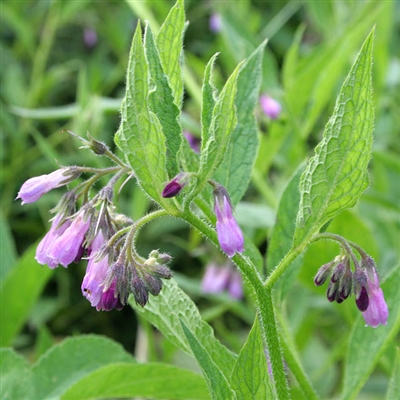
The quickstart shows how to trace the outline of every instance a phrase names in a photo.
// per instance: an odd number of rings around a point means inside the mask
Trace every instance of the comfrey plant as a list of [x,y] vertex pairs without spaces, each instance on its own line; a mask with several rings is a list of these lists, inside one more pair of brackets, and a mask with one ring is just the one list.
[[[390,322],[375,263],[358,245],[326,232],[329,222],[343,210],[353,206],[368,185],[368,163],[371,157],[373,117],[371,73],[373,44],[373,31],[367,38],[341,89],[335,108],[313,157],[292,178],[282,196],[268,248],[267,263],[270,274],[265,278],[260,252],[243,233],[234,216],[234,207],[244,195],[250,180],[259,145],[257,124],[252,112],[259,102],[264,42],[234,70],[221,90],[217,90],[213,82],[213,70],[217,55],[213,56],[205,68],[201,104],[201,141],[195,147],[185,139],[180,122],[183,101],[182,44],[186,24],[182,0],[178,0],[155,37],[148,24],[137,26],[130,52],[125,96],[121,108],[121,124],[115,135],[115,142],[123,156],[118,157],[103,144],[91,138],[80,140],[97,154],[108,157],[114,165],[104,169],[77,166],[61,168],[53,173],[28,180],[17,195],[25,203],[34,202],[48,191],[68,184],[84,173],[92,175],[68,191],[57,206],[50,230],[37,248],[36,260],[51,267],[66,266],[85,257],[88,261],[81,292],[97,310],[119,309],[128,303],[145,319],[152,323],[177,347],[195,357],[204,375],[213,399],[290,398],[287,370],[291,371],[306,399],[318,398],[303,369],[295,348],[287,336],[284,324],[278,330],[278,320],[283,321],[272,290],[277,283],[288,276],[285,272],[295,267],[295,260],[316,240],[329,239],[338,241],[343,252],[333,261],[322,267],[315,278],[315,284],[321,285],[330,278],[327,299],[340,303],[353,293],[367,324],[374,327]],[[168,266],[171,256],[155,249],[145,258],[136,252],[135,242],[139,231],[146,224],[165,215],[183,220],[223,251],[240,273],[257,308],[257,316],[248,338],[239,355],[235,355],[215,338],[212,330],[202,319],[194,303],[177,285]],[[156,210],[135,221],[119,212],[113,196],[116,183],[123,179],[134,179],[147,196],[155,202]],[[96,193],[93,184],[106,176],[110,176],[108,183]],[[269,119],[279,116],[280,108],[275,104]],[[224,277],[222,287],[229,290],[231,280]],[[205,282],[203,288],[215,290],[214,282]]]

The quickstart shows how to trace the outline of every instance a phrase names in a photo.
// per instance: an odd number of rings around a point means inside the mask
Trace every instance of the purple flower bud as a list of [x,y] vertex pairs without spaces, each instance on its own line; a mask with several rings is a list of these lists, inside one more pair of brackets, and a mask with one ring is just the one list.
[[171,181],[167,183],[162,192],[162,197],[166,198],[170,198],[174,197],[178,194],[179,194],[183,187],[187,184],[189,176],[187,173],[182,172],[175,176]]
[[201,288],[204,293],[220,293],[224,291],[228,286],[229,281],[230,277],[230,272],[228,268],[220,267],[214,264],[209,264],[206,269],[206,271],[203,277]]
[[140,278],[137,273],[137,272],[134,268],[132,272],[131,290],[134,296],[135,300],[136,303],[143,307],[145,306],[148,301],[148,291],[144,283]]
[[358,268],[353,274],[354,282],[354,291],[356,298],[356,304],[359,310],[363,312],[367,310],[369,303],[368,285],[367,278],[365,274],[362,269]]
[[217,219],[216,226],[219,243],[223,251],[231,258],[236,252],[241,253],[244,251],[244,239],[243,234],[232,214],[232,208],[228,194],[225,188],[218,184],[214,191],[214,209]]
[[212,32],[217,33],[221,31],[222,27],[222,21],[220,15],[216,13],[213,13],[210,17],[209,23],[209,27]]
[[337,297],[338,291],[338,283],[331,280],[329,283],[329,285],[327,291],[327,298],[329,302],[332,302],[336,300],[338,296]]
[[387,305],[385,301],[383,292],[379,285],[379,279],[376,271],[374,271],[372,280],[367,274],[367,278],[370,291],[369,304],[367,309],[363,312],[363,316],[367,324],[368,325],[374,328],[378,327],[380,324],[387,325],[388,313],[388,309]]
[[84,241],[86,232],[87,232],[90,226],[90,221],[91,217],[89,215],[85,220],[85,211],[81,211],[75,218],[70,225],[61,236],[58,237],[55,241],[48,256],[53,259],[54,263],[60,264],[66,267],[76,260]]
[[118,295],[116,294],[115,283],[113,283],[107,290],[103,292],[99,302],[96,306],[97,311],[110,311],[115,308],[120,311],[123,308],[124,304],[122,304]]
[[331,275],[331,271],[332,267],[337,263],[336,257],[335,260],[332,261],[320,267],[314,279],[314,283],[316,286],[320,286],[324,284],[329,276]]
[[60,227],[60,223],[62,219],[62,215],[57,214],[53,221],[51,228],[41,241],[36,249],[36,253],[35,258],[39,264],[45,265],[46,264],[51,268],[55,268],[59,265],[55,260],[49,257],[49,255],[56,239],[62,235],[71,224],[71,220],[66,220]]
[[[16,199],[22,199],[22,204],[31,203],[36,201],[43,195],[53,189],[62,186],[71,181],[71,176],[66,173],[70,168],[61,168],[47,175],[43,175],[35,177],[29,179],[22,185],[20,190],[17,195]],[[76,177],[74,174],[74,178]]]
[[200,139],[191,134],[190,132],[186,131],[184,132],[183,133],[184,137],[186,138],[192,150],[197,153],[200,153]]
[[345,262],[341,262],[334,268],[331,279],[333,283],[334,282],[338,282],[346,272],[346,266]]
[[281,112],[281,104],[272,98],[266,95],[261,95],[260,97],[260,101],[261,107],[263,111],[269,118],[273,119],[277,119],[279,116]]

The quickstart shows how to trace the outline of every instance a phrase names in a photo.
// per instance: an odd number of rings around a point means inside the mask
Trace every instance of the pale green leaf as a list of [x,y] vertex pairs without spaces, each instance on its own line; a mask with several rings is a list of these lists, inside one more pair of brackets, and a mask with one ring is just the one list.
[[344,209],[354,206],[356,202],[369,183],[367,167],[371,156],[372,136],[374,112],[372,101],[372,84],[371,80],[372,64],[373,36],[373,30],[364,43],[361,50],[340,91],[335,107],[334,112],[327,125],[322,140],[316,148],[314,157],[309,160],[300,182],[300,204],[293,243],[297,244],[308,239],[330,220]]
[[202,342],[199,341],[181,319],[180,320],[181,326],[194,355],[206,379],[211,395],[214,400],[226,399],[230,399],[234,400],[236,397],[229,384],[226,378],[207,352]]
[[400,264],[398,264],[391,274],[381,286],[388,306],[389,312],[388,324],[385,326],[380,326],[376,328],[366,327],[365,322],[361,315],[356,324],[351,338],[349,343],[349,347],[346,359],[345,368],[342,398],[347,400],[356,399],[359,392],[373,370],[379,359],[384,352],[386,348],[395,338],[398,334],[400,329],[400,292],[398,288],[400,279]]
[[161,27],[156,39],[157,49],[158,47],[163,68],[166,74],[175,99],[175,105],[180,108],[181,107],[183,92],[183,79],[181,67],[182,59],[183,36],[185,28],[185,21],[184,4],[183,0],[178,0],[169,13],[166,19]]
[[152,324],[169,340],[176,346],[192,356],[192,350],[187,341],[186,337],[181,328],[180,319],[204,346],[207,352],[225,376],[229,376],[236,358],[234,354],[221,344],[214,336],[213,330],[207,323],[203,321],[197,308],[193,302],[178,286],[174,280],[164,281],[163,289],[157,297],[151,297],[148,304],[143,308],[137,305],[131,297],[130,304],[138,313]]
[[4,400],[37,400],[32,397],[33,388],[32,375],[29,364],[27,362],[24,358],[15,353],[13,349],[5,348],[0,348],[0,386],[1,398]]
[[258,99],[262,75],[262,64],[264,49],[267,42],[263,42],[242,65],[237,80],[237,92],[235,100],[235,105],[237,117],[237,124],[231,136],[223,162],[213,176],[214,179],[227,188],[230,195],[231,200],[234,205],[242,198],[247,189],[249,183],[259,144],[257,123],[253,113],[255,108],[258,103]]
[[46,266],[40,266],[34,259],[36,245],[33,245],[26,251],[22,257],[13,267],[4,278],[1,283],[0,290],[0,299],[8,299],[0,302],[1,328],[0,342],[2,346],[6,346],[11,345],[14,339],[26,320],[29,313],[42,291],[45,285],[52,275],[54,271]]
[[235,392],[238,400],[259,399],[261,400],[274,398],[268,367],[268,365],[258,318],[256,318],[253,326],[236,362],[231,379],[231,385]]
[[166,166],[170,178],[172,178],[180,172],[180,169],[177,158],[180,148],[182,140],[182,136],[181,127],[179,122],[180,118],[180,112],[178,108],[174,103],[173,95],[166,76],[162,67],[158,51],[155,45],[150,26],[146,26],[144,42],[146,54],[148,62],[152,89],[150,92],[149,101],[151,109],[157,116],[161,124],[166,141]]
[[15,263],[17,256],[15,244],[12,236],[10,227],[7,221],[4,217],[2,212],[0,212],[0,236],[2,243],[1,242],[0,263],[0,281],[4,278],[11,269]]
[[109,365],[94,371],[80,380],[69,388],[64,395],[60,396],[62,400],[81,400],[111,398],[135,398],[139,397],[157,399],[205,400],[209,399],[206,383],[203,377],[192,372],[174,366],[155,363],[141,364],[127,364],[119,363]]
[[36,391],[36,399],[42,400],[55,398],[61,395],[72,385],[87,375],[101,367],[116,362],[135,362],[135,360],[117,343],[103,337],[91,335],[67,339],[60,344],[51,348],[45,355],[43,355],[33,367],[33,374]]
[[397,354],[395,360],[395,364],[389,386],[386,396],[386,400],[389,400],[396,399],[400,398],[400,350],[398,347],[397,349]]

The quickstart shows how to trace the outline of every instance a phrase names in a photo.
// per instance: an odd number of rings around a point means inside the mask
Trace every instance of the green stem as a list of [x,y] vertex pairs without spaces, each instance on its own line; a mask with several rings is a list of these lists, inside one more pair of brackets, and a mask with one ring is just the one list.
[[[278,399],[286,400],[290,398],[287,379],[285,373],[279,336],[272,297],[271,288],[265,288],[254,264],[246,257],[240,254],[236,254],[232,259],[241,271],[245,278],[252,287],[254,291],[259,309],[259,314],[261,323],[265,336],[275,384]],[[193,226],[218,247],[219,247],[218,239],[215,231],[212,227],[190,212],[180,215],[180,217]]]

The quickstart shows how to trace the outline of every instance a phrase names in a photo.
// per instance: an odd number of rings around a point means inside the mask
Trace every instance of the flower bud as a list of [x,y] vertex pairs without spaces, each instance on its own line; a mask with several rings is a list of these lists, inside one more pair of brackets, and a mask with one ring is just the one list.
[[281,104],[272,98],[266,95],[261,95],[260,97],[260,101],[261,107],[263,111],[269,118],[273,119],[277,119],[279,116],[281,112]]
[[368,285],[367,278],[365,274],[361,268],[357,268],[353,275],[354,285],[354,291],[356,298],[356,304],[360,311],[365,312],[369,306]]
[[335,258],[334,260],[320,267],[314,279],[314,283],[316,286],[320,286],[324,284],[331,274],[332,267],[337,263],[337,259]]
[[189,179],[189,175],[186,173],[182,172],[175,176],[171,181],[167,183],[162,192],[162,197],[166,198],[170,198],[174,197],[180,193],[180,192],[187,183]]

